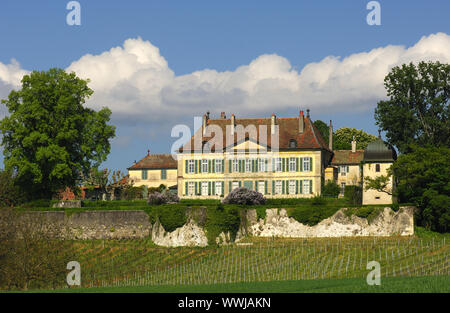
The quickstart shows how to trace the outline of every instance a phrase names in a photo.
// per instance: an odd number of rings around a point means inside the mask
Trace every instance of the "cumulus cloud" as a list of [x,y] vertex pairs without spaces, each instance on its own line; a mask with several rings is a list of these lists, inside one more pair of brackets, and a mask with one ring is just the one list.
[[[217,114],[222,111],[229,113],[234,112],[241,116],[249,114],[254,116],[292,109],[309,108],[315,112],[346,112],[372,110],[378,100],[385,97],[383,79],[392,67],[405,63],[427,60],[438,60],[444,63],[450,63],[450,36],[443,32],[422,37],[417,43],[410,47],[390,45],[373,49],[367,52],[356,53],[346,57],[328,56],[319,62],[309,63],[299,73],[286,58],[275,54],[261,55],[247,65],[243,65],[231,71],[218,72],[212,69],[204,69],[186,75],[176,76],[156,46],[140,38],[126,40],[122,47],[115,47],[98,55],[88,54],[73,62],[66,70],[75,71],[78,76],[91,79],[90,87],[94,90],[94,94],[87,104],[96,109],[107,106],[113,110],[113,118],[130,123],[152,122],[162,124],[207,111]],[[16,85],[25,71],[21,69],[17,62],[13,62],[9,65],[0,64],[0,90]]]

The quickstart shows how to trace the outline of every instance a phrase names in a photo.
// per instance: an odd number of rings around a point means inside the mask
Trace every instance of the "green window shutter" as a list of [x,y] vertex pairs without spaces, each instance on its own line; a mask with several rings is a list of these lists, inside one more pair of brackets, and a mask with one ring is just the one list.
[[299,158],[296,158],[296,170],[298,173],[299,169]]
[[212,173],[215,173],[215,159],[213,159],[212,162]]
[[212,195],[215,195],[216,193],[215,188],[216,182],[212,181],[214,182],[211,182],[212,186]]
[[224,191],[224,181],[221,182],[222,187],[222,191],[221,193],[223,196],[225,192]]
[[268,172],[268,160],[266,157],[265,162],[265,172]]
[[221,162],[221,172],[224,173],[225,162],[224,158]]
[[254,161],[256,161],[255,168],[255,172],[259,172],[259,160],[261,159],[258,158]]
[[161,180],[163,180],[167,179],[167,170],[165,169],[161,169]]
[[300,158],[300,171],[303,171],[303,158]]
[[311,195],[313,193],[312,182],[314,181],[310,180],[310,191],[309,189],[310,193]]
[[229,173],[233,172],[232,171],[232,160],[229,160]]
[[208,184],[208,195],[211,195],[211,189],[212,189],[211,185],[211,181],[209,181]]
[[195,195],[199,194],[198,193],[198,182],[195,182]]
[[258,181],[255,181],[255,191],[259,190],[258,189]]
[[200,160],[199,161],[199,173],[203,173],[203,167],[202,169],[203,159],[202,159]]
[[232,183],[233,182],[229,181],[229,192],[233,191],[232,190]]
[[240,172],[244,172],[244,160],[240,160]]
[[194,160],[195,162],[195,174],[199,173],[198,172],[198,162],[197,161],[199,160]]
[[303,192],[303,180],[301,180],[299,181],[300,185],[300,194],[304,193]]
[[185,195],[188,195],[188,182],[185,182]]
[[349,166],[346,167],[346,172],[349,173]]
[[284,181],[286,182],[286,194],[288,194],[289,188],[289,180]]
[[208,160],[208,173],[211,173],[212,172],[211,165],[211,160]]
[[242,182],[240,180],[238,183],[239,189],[242,185]]
[[299,192],[299,182],[300,181],[296,180],[296,194],[300,193]]
[[275,193],[275,182],[276,181],[272,180],[272,195],[276,194]]
[[282,171],[285,172],[286,170],[286,158],[282,158]]
[[185,160],[185,173],[188,173],[188,160]]
[[310,158],[310,171],[314,171],[313,163],[313,159],[311,156]]
[[252,159],[252,172],[256,172],[256,165],[255,167],[256,160],[254,159]]
[[267,196],[268,190],[268,181],[265,181],[265,193]]
[[285,191],[285,184],[283,180],[282,183],[282,194],[283,194],[287,193]]

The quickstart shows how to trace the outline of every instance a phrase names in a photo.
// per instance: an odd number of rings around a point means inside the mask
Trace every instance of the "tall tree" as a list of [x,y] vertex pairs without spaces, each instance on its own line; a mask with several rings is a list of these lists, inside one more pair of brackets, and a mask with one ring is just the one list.
[[7,170],[12,170],[15,174],[17,184],[28,193],[28,198],[49,198],[62,188],[75,186],[82,173],[87,174],[92,167],[96,167],[105,160],[110,150],[110,140],[115,134],[115,127],[108,124],[111,112],[108,108],[104,108],[97,112],[83,106],[86,100],[93,92],[88,86],[89,80],[82,80],[73,73],[67,73],[61,69],[53,68],[47,71],[34,71],[30,74],[23,77],[21,90],[10,92],[7,100],[2,100],[11,114],[0,121],[0,130],[3,135],[2,144],[4,146],[5,166]]
[[320,133],[320,134],[327,144],[329,140],[329,127],[326,123],[321,120],[317,120],[313,122],[314,126],[317,128]]
[[384,84],[387,91],[388,100],[379,101],[375,110],[376,123],[386,132],[386,137],[389,143],[396,146],[401,153],[406,153],[412,150],[411,144],[421,145],[444,146],[450,146],[449,100],[450,90],[450,65],[437,62],[420,62],[417,66],[412,63],[393,68],[389,74],[385,77]]
[[339,129],[334,132],[333,139],[333,148],[337,150],[351,150],[351,143],[354,137],[355,138],[356,144],[356,149],[365,149],[368,144],[369,143],[376,140],[378,138],[375,136],[367,133],[362,130],[357,129],[348,127],[344,127]]

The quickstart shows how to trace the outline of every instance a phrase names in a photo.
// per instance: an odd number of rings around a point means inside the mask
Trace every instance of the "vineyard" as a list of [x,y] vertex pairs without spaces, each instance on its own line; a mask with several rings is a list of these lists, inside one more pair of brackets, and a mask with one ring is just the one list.
[[381,266],[381,277],[446,276],[450,274],[450,246],[445,238],[403,238],[399,237],[379,238],[298,239],[269,239],[253,238],[244,243],[217,247],[198,248],[192,247],[167,248],[155,246],[149,239],[135,240],[113,240],[79,241],[71,243],[75,260],[81,264],[81,288],[102,287],[224,284],[246,282],[290,281],[301,280],[359,278],[365,278],[370,270],[366,268],[369,261],[378,261]]

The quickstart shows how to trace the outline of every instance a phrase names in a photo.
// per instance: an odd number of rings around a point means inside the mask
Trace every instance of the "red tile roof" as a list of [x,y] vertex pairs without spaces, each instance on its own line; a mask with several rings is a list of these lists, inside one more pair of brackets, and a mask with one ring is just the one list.
[[334,150],[334,155],[331,162],[332,165],[345,164],[358,164],[363,160],[364,156],[364,150],[356,150],[356,152],[352,152],[351,150]]
[[170,154],[150,154],[152,155],[148,155],[141,160],[135,164],[128,168],[128,170],[139,169],[177,169],[177,161],[173,159],[172,155]]
[[[276,118],[276,123],[279,127],[279,150],[290,149],[290,142],[292,139],[296,141],[297,149],[324,149],[330,151],[324,140],[308,116],[304,116],[304,131],[299,134],[299,117],[283,118]],[[241,125],[245,128],[250,125],[256,126],[256,137],[250,133],[245,134],[245,139],[253,141],[259,144],[270,148],[272,143],[271,132],[271,118],[245,118],[241,119],[235,118],[235,125]],[[231,119],[220,119],[207,119],[207,125],[217,125],[222,131],[223,135],[222,148],[226,148],[227,144],[236,145],[243,141],[242,138],[237,139],[237,131],[232,136],[230,130],[227,134],[226,130],[231,124]],[[202,136],[202,126],[192,137],[189,143],[184,145],[179,151],[200,151],[201,147],[194,147],[194,139],[198,138],[198,143],[205,143],[209,141],[211,145],[211,151],[215,151],[216,144],[219,147],[220,141],[215,136],[214,130],[211,130],[211,136]],[[266,125],[266,136],[260,136],[260,125]]]

